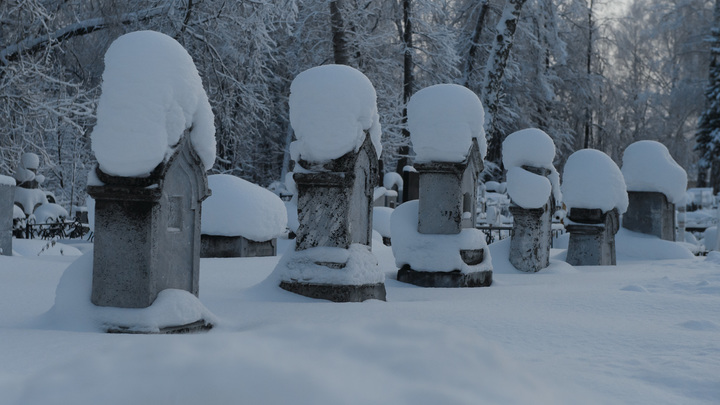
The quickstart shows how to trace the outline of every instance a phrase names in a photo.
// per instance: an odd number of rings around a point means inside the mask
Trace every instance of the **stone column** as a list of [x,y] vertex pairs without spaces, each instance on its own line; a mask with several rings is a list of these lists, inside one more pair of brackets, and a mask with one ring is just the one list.
[[622,226],[627,229],[632,231],[650,235],[654,235],[664,240],[675,241],[676,237],[675,222],[675,205],[669,202],[663,193],[655,192],[648,192],[628,191],[628,195],[629,203],[627,211],[623,216]]
[[[552,217],[553,209],[552,196],[542,208],[528,209],[512,204],[509,209],[513,216],[513,225],[509,258],[511,263],[516,269],[527,272],[537,272],[549,265],[550,250],[552,242]],[[523,166],[523,169],[535,174],[546,176],[550,175],[550,170],[545,168]]]
[[616,265],[615,244],[614,236],[618,230],[619,216],[616,209],[604,213],[599,209],[586,209],[572,208],[568,216],[569,221],[565,224],[570,236],[566,262],[575,266],[595,265]]
[[0,254],[7,256],[12,256],[12,238],[13,216],[15,186],[4,184],[0,184]]

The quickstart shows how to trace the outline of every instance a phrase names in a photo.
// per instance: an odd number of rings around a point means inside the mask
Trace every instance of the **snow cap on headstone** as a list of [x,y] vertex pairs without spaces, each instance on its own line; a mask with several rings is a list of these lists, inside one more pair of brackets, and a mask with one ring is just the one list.
[[288,222],[286,209],[283,202],[277,195],[266,189],[235,176],[224,174],[208,175],[208,185],[213,194],[203,202],[201,229],[201,234],[233,237],[240,236],[259,242],[267,241],[277,237],[284,233]]
[[659,192],[665,194],[669,202],[676,204],[684,204],[687,185],[687,175],[684,169],[676,163],[665,146],[657,141],[644,140],[634,143],[627,147],[624,153],[622,170],[628,191],[649,192]]
[[562,188],[563,200],[568,209],[575,208],[600,209],[604,212],[617,208],[620,215],[627,211],[628,203],[628,198],[625,181],[619,168],[608,155],[600,151],[592,149],[583,149],[572,154],[568,159],[564,167]]
[[373,85],[365,75],[352,67],[341,65],[325,65],[309,69],[301,73],[293,80],[289,99],[290,119],[297,141],[293,142],[294,156],[312,162],[323,162],[338,158],[350,152],[359,150],[365,140],[367,130],[379,158],[382,149],[380,141],[381,131],[376,102],[377,97]]
[[[553,165],[556,150],[553,140],[542,130],[535,128],[529,128],[512,133],[504,140],[502,149],[504,166],[508,169],[507,177],[508,193],[515,204],[527,209],[540,208],[545,204],[552,193],[557,203],[563,198],[560,190],[559,175]],[[546,177],[524,170],[522,166],[538,167],[550,170],[550,174]]]
[[408,126],[417,162],[462,162],[468,155],[473,139],[477,140],[480,154],[483,159],[486,155],[487,147],[484,128],[484,110],[481,102],[477,95],[465,87],[453,84],[439,84],[422,89],[412,96],[407,106]]
[[15,186],[16,184],[16,179],[12,177],[3,175],[0,175],[0,185]]
[[116,176],[133,177],[144,177],[172,155],[185,130],[189,129],[191,145],[200,158],[206,170],[213,166],[216,147],[214,117],[200,77],[191,57],[179,43],[167,35],[152,31],[138,31],[121,36],[112,43],[105,55],[105,70],[103,74],[102,92],[97,109],[97,123],[92,134],[92,147],[100,168],[104,173]]

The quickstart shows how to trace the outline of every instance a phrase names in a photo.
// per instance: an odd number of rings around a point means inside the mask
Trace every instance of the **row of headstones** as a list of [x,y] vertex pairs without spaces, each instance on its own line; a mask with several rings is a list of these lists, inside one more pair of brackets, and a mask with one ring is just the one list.
[[[385,298],[384,275],[371,251],[373,192],[379,154],[379,126],[372,85],[360,72],[346,66],[322,66],[306,72],[301,84],[292,83],[290,100],[291,122],[300,143],[325,145],[329,140],[299,131],[311,110],[294,116],[293,108],[310,106],[324,112],[346,103],[353,108],[361,92],[372,95],[372,107],[362,106],[348,128],[362,127],[358,134],[350,134],[348,151],[327,159],[328,154],[314,155],[300,145],[294,159],[298,168],[293,175],[296,184],[299,225],[294,249],[283,256],[275,270],[281,288],[306,296],[344,302]],[[204,163],[190,140],[188,128],[173,149],[172,155],[160,163],[148,176],[126,177],[104,173],[98,165],[95,170],[96,179],[87,191],[95,200],[95,244],[93,259],[91,302],[99,307],[144,308],[152,305],[160,292],[167,289],[185,290],[197,296],[199,288],[200,226],[202,202],[210,193]],[[430,91],[422,104],[434,111],[469,99],[474,108],[470,120],[479,127],[470,135],[460,132],[461,142],[444,142],[453,147],[461,145],[462,150],[449,159],[428,159],[416,165],[420,184],[419,201],[398,206],[392,219],[393,229],[411,229],[393,243],[399,280],[426,286],[463,287],[486,286],[492,283],[492,270],[486,245],[480,231],[474,228],[477,181],[483,166],[484,138],[482,131],[482,106],[476,96],[467,90],[454,89],[449,94],[465,94],[457,99],[433,96]],[[447,256],[450,269],[427,264],[434,258],[423,251]],[[303,86],[310,87],[308,94],[322,99],[303,100]],[[422,138],[412,140],[417,148]],[[132,325],[116,325],[122,330]],[[347,91],[348,85],[359,92]],[[443,252],[434,250],[441,245]]]

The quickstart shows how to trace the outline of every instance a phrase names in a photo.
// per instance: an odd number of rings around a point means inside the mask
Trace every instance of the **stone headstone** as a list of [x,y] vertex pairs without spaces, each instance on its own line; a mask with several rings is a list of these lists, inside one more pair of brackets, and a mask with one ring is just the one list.
[[12,254],[13,217],[15,185],[6,184],[0,181],[0,255],[11,256]]
[[590,209],[572,208],[566,217],[570,220],[564,225],[570,234],[566,262],[575,266],[599,266],[616,264],[615,241],[615,235],[619,229],[619,215],[617,209],[605,212],[599,209]]
[[650,192],[628,191],[628,195],[629,203],[627,211],[623,216],[622,224],[623,228],[636,232],[650,235],[654,235],[664,240],[672,241],[676,241],[676,229],[675,204],[670,203],[665,194],[658,192]]
[[200,258],[220,257],[224,258],[237,257],[256,257],[275,256],[277,253],[277,237],[267,241],[257,242],[241,236],[229,236],[211,235],[201,234],[201,247]]
[[[552,243],[552,216],[554,209],[552,196],[542,207],[538,208],[527,209],[514,204],[509,207],[513,217],[513,228],[511,232],[511,242],[509,260],[516,269],[527,272],[537,272],[549,265],[550,251]],[[532,173],[547,177],[550,173],[550,169],[534,167],[523,166],[524,169]]]
[[[420,163],[415,165],[419,179],[418,223],[417,228],[418,233],[430,235],[458,235],[465,227],[474,229],[477,195],[477,181],[483,166],[477,143],[474,141],[464,162],[438,162]],[[398,271],[397,280],[425,287],[476,287],[489,286],[492,282],[492,270],[485,270],[473,272],[449,271],[432,271],[432,269],[413,269],[410,265],[405,265]],[[476,249],[458,250],[464,263],[469,266],[476,266],[484,261],[484,247],[478,245]]]
[[[347,250],[354,244],[365,245],[369,252],[372,241],[372,209],[373,191],[377,177],[377,155],[368,134],[358,152],[350,152],[337,159],[327,162],[312,172],[295,173],[293,177],[297,188],[299,225],[296,235],[295,253],[321,247],[338,248]],[[305,296],[339,302],[356,302],[372,299],[386,300],[385,283],[374,283],[354,285],[339,283],[331,283],[297,280],[283,280],[279,286],[284,289]],[[314,263],[329,273],[347,271],[345,262],[322,261]],[[304,167],[313,167],[312,163],[300,160],[300,165]]]
[[155,300],[159,292],[165,289],[181,289],[198,296],[201,203],[209,194],[204,167],[191,145],[187,130],[173,156],[154,170],[149,177],[139,178],[110,176],[96,169],[97,176],[104,185],[89,186],[88,191],[95,201],[95,229],[92,292],[91,300],[94,305],[127,308],[142,308],[150,306]]

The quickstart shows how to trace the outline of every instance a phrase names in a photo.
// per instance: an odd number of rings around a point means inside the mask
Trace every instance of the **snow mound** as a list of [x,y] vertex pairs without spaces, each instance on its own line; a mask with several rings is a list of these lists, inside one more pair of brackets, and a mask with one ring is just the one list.
[[167,35],[151,31],[138,31],[121,36],[111,44],[105,56],[105,70],[103,74],[102,92],[97,109],[97,123],[92,134],[92,147],[101,170],[110,175],[130,177],[142,177],[147,175],[158,165],[170,157],[185,131],[189,129],[191,143],[207,170],[214,164],[216,147],[214,117],[200,77],[191,57],[179,43]]
[[13,239],[13,255],[26,257],[47,256],[81,256],[82,252],[75,247],[51,240],[31,239]]
[[705,260],[707,262],[708,262],[720,265],[720,252],[714,251],[710,251],[712,252],[709,252]]
[[694,254],[682,243],[663,240],[653,235],[648,235],[630,231],[621,227],[615,237],[617,261],[646,260],[694,259]]
[[210,333],[173,339],[141,338],[109,344],[100,351],[82,354],[46,368],[19,382],[21,386],[18,404],[49,404],[62,402],[81,405],[102,402],[109,405],[130,404],[227,404],[236,403],[259,404],[509,404],[569,404],[555,381],[536,374],[504,349],[468,330],[439,323],[403,321],[396,322],[360,320],[357,324],[331,325],[310,322],[247,328],[240,333]]
[[32,215],[36,206],[43,204],[47,204],[48,202],[46,195],[44,191],[40,189],[28,189],[21,187],[16,187],[14,201],[22,205],[22,208],[26,215]]
[[[342,285],[362,285],[384,283],[385,276],[378,266],[378,261],[368,246],[354,243],[347,249],[335,247],[316,247],[295,252],[293,245],[282,257],[271,276],[275,281],[300,282],[315,284]],[[318,263],[344,264],[343,269],[335,269]]]
[[68,267],[63,274],[57,287],[54,306],[44,315],[43,323],[51,327],[65,330],[88,331],[100,332],[117,325],[134,325],[129,331],[149,333],[157,332],[164,327],[188,324],[202,319],[213,324],[217,323],[216,317],[200,303],[197,297],[187,291],[170,289],[161,291],[153,304],[146,308],[124,308],[95,306],[90,301],[92,286],[93,252],[90,251],[79,258]]
[[47,203],[40,206],[34,211],[34,215],[37,223],[41,224],[44,223],[49,223],[56,222],[62,218],[68,218],[68,214],[67,210],[63,207],[57,204],[51,203]]
[[481,102],[477,95],[465,87],[453,84],[439,84],[422,89],[412,96],[407,106],[408,126],[417,162],[428,162],[432,161],[449,162],[461,162],[467,157],[473,138],[477,140],[481,157],[484,158],[487,150],[484,127],[484,110]]
[[15,186],[16,184],[16,182],[15,178],[9,176],[1,175],[0,176],[0,185]]
[[393,189],[394,186],[396,186],[398,190],[403,190],[404,182],[402,177],[399,173],[395,172],[389,172],[384,174],[383,179],[383,187],[389,190]]
[[684,169],[676,163],[665,146],[657,141],[644,140],[634,143],[627,147],[624,153],[622,171],[628,191],[659,192],[665,194],[669,202],[680,205],[685,204],[687,181],[687,175]]
[[[552,192],[556,202],[562,201],[562,196],[560,189],[559,175],[552,163],[555,156],[555,146],[553,141],[544,131],[534,128],[528,128],[510,134],[503,143],[503,163],[508,170],[507,177],[507,191],[513,202],[522,208],[533,209],[542,207],[548,200]],[[550,170],[548,177],[541,176],[525,170],[522,166],[538,167]]]
[[627,210],[628,200],[625,182],[622,173],[615,163],[605,153],[592,149],[583,149],[572,154],[568,159],[564,168],[562,190],[564,202],[568,209],[576,208],[601,209],[604,213],[616,207],[621,215]]
[[390,225],[391,221],[391,216],[394,210],[394,209],[387,207],[373,207],[373,230],[377,231],[381,236],[386,237],[391,237],[391,229]]
[[379,158],[382,148],[380,141],[381,131],[376,102],[376,92],[370,80],[358,70],[345,65],[326,65],[312,68],[301,73],[292,81],[289,98],[290,120],[297,139],[292,146],[294,156],[313,162],[323,162],[338,158],[352,151],[358,151],[365,139],[365,131],[369,132],[373,144]]
[[24,219],[27,217],[26,216],[22,209],[17,205],[13,205],[13,219]]
[[507,180],[508,186],[507,191],[513,202],[519,206],[527,209],[540,208],[547,203],[552,191],[552,186],[548,178],[530,172],[520,167],[511,167],[507,173]]
[[282,200],[272,192],[238,177],[226,174],[208,175],[208,184],[213,194],[203,202],[201,225],[201,233],[208,235],[231,236],[241,236],[259,242],[270,240],[284,233],[288,222],[287,212]]
[[[417,231],[419,203],[417,199],[398,206],[394,211],[391,218],[392,249],[398,269],[407,264],[415,271],[450,271],[459,270],[464,273],[470,273],[488,270],[492,270],[490,253],[485,242],[485,235],[482,231],[472,228],[465,228],[458,234],[441,235],[433,234],[422,234]],[[476,265],[468,265],[461,259],[460,250],[473,250],[475,249],[484,249],[484,261]]]
[[535,128],[527,128],[513,133],[507,136],[502,145],[503,163],[506,168],[515,167],[527,166],[548,168],[552,167],[556,152],[555,146],[553,140],[542,130]]

